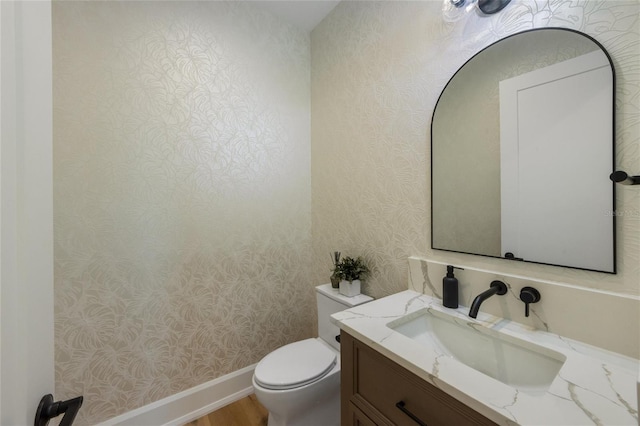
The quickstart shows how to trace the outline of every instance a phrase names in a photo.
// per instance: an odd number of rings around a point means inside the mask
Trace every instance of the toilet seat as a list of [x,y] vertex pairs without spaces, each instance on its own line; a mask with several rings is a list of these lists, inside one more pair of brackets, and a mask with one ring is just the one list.
[[259,362],[255,369],[254,376],[256,383],[265,388],[275,390],[283,390],[297,388],[319,380],[332,370],[337,362],[337,354],[316,339],[312,338],[289,344],[277,349],[266,356]]

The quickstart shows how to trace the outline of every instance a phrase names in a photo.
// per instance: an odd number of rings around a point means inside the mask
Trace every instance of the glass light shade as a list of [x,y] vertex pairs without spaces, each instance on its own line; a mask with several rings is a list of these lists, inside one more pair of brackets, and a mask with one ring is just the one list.
[[455,22],[461,19],[466,15],[474,8],[476,4],[476,0],[443,0],[443,4],[442,8],[443,18],[446,22]]

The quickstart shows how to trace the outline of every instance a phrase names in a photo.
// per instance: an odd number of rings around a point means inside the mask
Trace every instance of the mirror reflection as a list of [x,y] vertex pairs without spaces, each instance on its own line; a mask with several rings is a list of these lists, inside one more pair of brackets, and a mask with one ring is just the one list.
[[435,107],[432,123],[432,248],[437,249],[615,273],[613,183],[608,179],[613,167],[614,72],[609,56],[595,40],[574,30],[546,28],[517,34],[499,41],[478,53],[457,71],[443,91]]

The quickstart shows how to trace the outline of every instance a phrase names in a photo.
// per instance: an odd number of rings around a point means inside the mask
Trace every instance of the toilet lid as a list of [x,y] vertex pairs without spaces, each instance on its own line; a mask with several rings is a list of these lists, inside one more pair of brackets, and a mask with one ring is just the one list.
[[296,388],[314,382],[327,374],[335,365],[337,361],[337,356],[335,352],[314,338],[310,338],[283,346],[264,357],[255,368],[254,377],[257,383],[265,388],[277,390]]

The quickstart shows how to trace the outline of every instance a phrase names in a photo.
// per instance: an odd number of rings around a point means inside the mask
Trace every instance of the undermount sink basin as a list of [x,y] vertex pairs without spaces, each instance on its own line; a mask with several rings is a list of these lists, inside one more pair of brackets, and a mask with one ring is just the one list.
[[566,359],[563,354],[527,341],[508,336],[471,321],[466,322],[435,310],[424,309],[417,316],[413,314],[408,318],[400,318],[388,324],[389,328],[419,343],[432,348],[443,355],[448,355],[474,369],[521,391],[530,394],[541,394],[547,391]]

